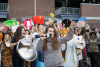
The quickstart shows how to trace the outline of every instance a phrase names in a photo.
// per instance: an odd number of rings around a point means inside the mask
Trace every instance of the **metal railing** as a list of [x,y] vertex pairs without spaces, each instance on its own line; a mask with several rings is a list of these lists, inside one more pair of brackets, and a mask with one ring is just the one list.
[[55,11],[55,16],[58,15],[62,14],[73,15],[80,15],[80,8],[76,8],[68,7],[62,7],[56,10]]
[[8,3],[0,3],[0,11],[8,11]]

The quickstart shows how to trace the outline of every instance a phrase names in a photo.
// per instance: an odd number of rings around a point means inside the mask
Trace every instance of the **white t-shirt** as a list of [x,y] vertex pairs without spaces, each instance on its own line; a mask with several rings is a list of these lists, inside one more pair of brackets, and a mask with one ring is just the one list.
[[35,38],[35,35],[39,35],[39,33],[35,32],[32,34],[33,44],[34,46],[35,44],[35,48],[37,46],[38,42],[40,39],[41,38]]

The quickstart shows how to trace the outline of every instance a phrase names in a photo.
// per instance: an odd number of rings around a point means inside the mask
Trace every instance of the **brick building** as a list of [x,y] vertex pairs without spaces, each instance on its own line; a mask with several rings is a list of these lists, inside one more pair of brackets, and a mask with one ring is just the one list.
[[[9,7],[8,18],[8,19],[15,18],[20,21],[21,19],[21,17],[32,16],[34,16],[34,0],[8,0]],[[37,12],[36,16],[37,15],[49,16],[49,14],[50,12],[54,13],[55,11],[55,0],[36,0],[36,14]],[[52,3],[51,8],[50,8],[50,4]],[[49,11],[49,7],[50,9]]]
[[55,5],[58,6],[54,9],[56,9],[55,12],[56,17],[61,18],[63,20],[63,24],[64,22],[66,27],[70,25],[71,22],[69,20],[79,21],[78,20],[78,18],[81,17],[86,17],[86,21],[87,21],[89,25],[90,23],[91,28],[100,28],[100,0],[62,0],[64,1],[60,0],[56,0],[56,3],[57,1],[60,5],[61,6],[57,5],[59,6]]
[[80,7],[81,17],[86,17],[86,21],[89,23],[92,28],[100,28],[100,4],[92,4],[86,3],[82,3],[81,5],[80,3]]
[[[100,1],[99,0],[95,0],[95,2],[92,2],[92,0],[84,0],[84,3],[83,0],[72,0],[74,1],[68,0],[36,0],[36,15],[50,16],[49,15],[50,12],[55,13],[55,15],[56,17],[66,21],[65,23],[69,25],[70,21],[68,20],[73,20],[77,21],[79,17],[86,17],[87,21],[91,26],[92,28],[97,27],[99,28],[100,16],[100,5],[96,3],[100,3]],[[34,16],[34,0],[1,0],[0,3],[0,18],[7,18],[5,19],[17,18],[15,19],[19,21],[23,20],[21,18],[23,17]],[[65,20],[66,18],[67,20],[67,21]],[[96,4],[93,4],[94,3]]]

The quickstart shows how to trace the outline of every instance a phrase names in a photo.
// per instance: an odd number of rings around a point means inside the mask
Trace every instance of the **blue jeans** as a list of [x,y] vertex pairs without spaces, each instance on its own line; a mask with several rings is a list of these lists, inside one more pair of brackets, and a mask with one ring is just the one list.
[[41,52],[43,53],[37,54],[37,57],[34,61],[33,67],[39,67],[38,62],[39,61],[44,62],[44,52]]

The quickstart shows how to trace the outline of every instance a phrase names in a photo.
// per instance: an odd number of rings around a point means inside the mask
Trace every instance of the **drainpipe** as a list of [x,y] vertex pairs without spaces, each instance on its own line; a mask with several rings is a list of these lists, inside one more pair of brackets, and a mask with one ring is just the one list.
[[34,0],[34,16],[36,16],[36,0]]

